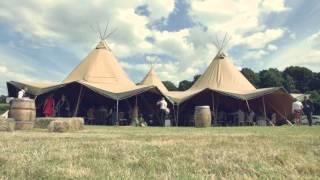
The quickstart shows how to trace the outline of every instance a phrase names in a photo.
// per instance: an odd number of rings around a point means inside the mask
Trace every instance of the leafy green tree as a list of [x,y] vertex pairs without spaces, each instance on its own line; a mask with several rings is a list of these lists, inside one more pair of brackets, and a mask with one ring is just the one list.
[[3,103],[1,104],[6,103],[6,96],[2,95],[0,97],[0,103]]
[[317,114],[319,115],[320,113],[320,90],[316,91],[317,90],[312,90],[314,91],[310,91],[306,93],[311,95],[310,97],[313,102],[314,106],[314,112],[312,113]]
[[313,77],[309,84],[309,89],[312,90],[320,90],[320,73],[315,73],[314,72]]
[[183,91],[188,89],[192,86],[193,82],[186,80],[184,80],[180,82],[178,88],[178,90]]
[[175,86],[175,84],[170,81],[162,81],[162,82],[166,88],[170,91],[175,91],[179,89]]
[[285,89],[290,93],[295,92],[297,91],[295,87],[295,83],[293,78],[289,75],[285,75],[284,78],[284,80],[283,84]]
[[287,75],[289,75],[294,79],[296,88],[299,92],[303,93],[310,90],[309,85],[309,84],[313,78],[313,72],[305,67],[292,66],[287,68],[283,71],[284,76]]
[[249,81],[251,83],[257,88],[258,88],[260,83],[260,79],[259,74],[254,72],[254,71],[249,68],[243,68],[241,71],[241,72]]
[[284,79],[283,78],[282,74],[279,70],[274,68],[269,68],[271,69],[265,70],[260,71],[259,75],[260,77],[260,86],[261,88],[272,87],[278,87],[283,86]]

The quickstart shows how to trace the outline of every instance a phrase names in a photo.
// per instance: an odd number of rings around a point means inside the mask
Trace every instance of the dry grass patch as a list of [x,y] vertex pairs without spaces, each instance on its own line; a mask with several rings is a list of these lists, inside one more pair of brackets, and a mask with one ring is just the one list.
[[38,129],[34,131],[21,131],[13,133],[0,132],[0,176],[5,179],[132,179],[257,179],[320,179],[320,126],[312,127],[288,127],[266,128],[255,127],[241,128],[208,128],[204,129],[188,128],[147,128],[125,127],[105,127],[89,126],[83,131],[68,133],[48,133],[44,130]]

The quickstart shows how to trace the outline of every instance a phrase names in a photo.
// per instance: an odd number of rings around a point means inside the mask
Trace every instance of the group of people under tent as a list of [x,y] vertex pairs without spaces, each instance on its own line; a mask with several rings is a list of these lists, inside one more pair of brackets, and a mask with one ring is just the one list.
[[234,112],[232,112],[228,113],[222,110],[218,112],[216,117],[215,118],[214,125],[229,126],[235,126],[233,125],[242,126],[260,125],[263,126],[268,125],[272,125],[272,126],[276,125],[277,120],[277,116],[275,112],[269,112],[265,114],[262,112],[254,112],[254,110],[250,109],[249,111],[241,110],[243,109],[239,109]]
[[[117,124],[122,125],[128,125],[133,123],[138,124],[161,126],[165,126],[165,120],[170,118],[170,111],[165,98],[161,98],[156,104],[158,108],[157,113],[149,114],[138,113],[138,116],[133,119],[132,112],[122,112],[121,109],[116,112],[116,105],[108,109],[106,106],[101,106],[97,107],[93,106],[87,109],[85,116],[86,122],[88,124],[98,124],[113,125]],[[226,126],[231,125],[276,125],[277,121],[277,116],[275,112],[269,112],[265,114],[261,111],[255,112],[251,109],[248,111],[239,108],[238,110],[231,112],[221,110],[218,112],[211,111],[212,117],[213,118],[212,125],[222,125]],[[62,94],[56,102],[53,94],[49,94],[41,105],[42,114],[46,117],[71,117],[71,113],[70,104],[66,96]],[[297,125],[301,125],[301,119],[302,115],[306,115],[309,125],[312,126],[312,114],[314,110],[313,102],[305,95],[303,102],[299,102],[296,98],[292,105],[293,122]],[[28,96],[27,87],[23,87],[18,93],[18,98],[24,98]],[[191,119],[187,124],[181,124],[184,125],[194,125],[193,111],[189,112]]]
[[165,98],[161,98],[156,104],[158,109],[151,113],[138,112],[137,109],[131,109],[127,111],[123,111],[120,106],[117,113],[117,106],[113,105],[109,107],[106,105],[95,106],[93,105],[88,108],[85,115],[85,120],[86,124],[110,125],[126,125],[149,126],[164,126],[165,119],[170,119],[170,111],[166,102]]
[[[40,108],[41,112],[42,115],[46,117],[70,117],[71,115],[70,103],[64,94],[63,94],[59,97],[57,101],[55,99],[53,94],[49,94],[46,98],[43,104],[38,104],[37,107]],[[16,98],[27,98],[29,97],[27,92],[29,88],[25,87],[18,92],[18,97]]]
[[[168,104],[163,96],[156,104],[158,108],[155,113],[149,114],[138,113],[138,117],[132,117],[132,112],[123,112],[122,109],[118,109],[118,115],[117,112],[116,105],[110,106],[108,109],[107,105],[93,105],[83,111],[87,112],[84,115],[86,124],[111,125],[126,125],[135,124],[141,126],[145,126],[149,125],[154,126],[165,126],[165,120],[169,119],[170,113],[170,109],[168,108]],[[53,93],[50,93],[41,104],[37,104],[37,109],[41,110],[41,115],[48,117],[69,117],[73,115],[70,107],[70,103],[67,97],[63,94],[59,97],[57,101]],[[28,91],[27,87],[23,87],[18,93],[18,98],[28,98]]]
[[[250,126],[257,125],[264,126],[269,125],[273,126],[277,124],[278,118],[277,120],[277,115],[274,111],[269,111],[264,114],[263,110],[255,111],[252,109],[249,110],[240,108],[236,109],[233,109],[221,108],[217,111],[211,109],[211,120],[212,126]],[[182,118],[186,121],[180,123],[180,125],[187,126],[194,126],[194,110],[192,109],[191,111],[185,112],[186,113],[182,114]]]
[[308,122],[309,126],[312,126],[312,115],[314,110],[314,106],[313,103],[308,96],[304,96],[304,100],[301,102],[297,99],[296,98],[292,105],[292,112],[294,116],[294,123],[297,125],[301,125],[301,123],[302,115],[306,115]]

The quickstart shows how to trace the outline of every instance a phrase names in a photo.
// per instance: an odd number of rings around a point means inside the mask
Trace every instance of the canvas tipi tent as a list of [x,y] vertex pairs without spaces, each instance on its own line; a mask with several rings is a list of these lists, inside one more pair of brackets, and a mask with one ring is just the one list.
[[163,96],[157,87],[150,85],[135,85],[128,77],[121,67],[117,60],[113,55],[105,40],[101,40],[96,47],[89,54],[61,83],[47,84],[32,83],[26,82],[19,82],[13,81],[7,82],[8,92],[9,96],[15,97],[18,90],[24,86],[28,87],[30,95],[37,97],[37,101],[42,101],[48,93],[63,94],[68,94],[70,98],[71,103],[74,104],[74,116],[78,115],[78,110],[81,109],[81,105],[87,104],[82,101],[102,101],[102,99],[108,99],[117,106],[118,111],[119,101],[126,100],[132,97],[147,93],[158,96]]
[[255,111],[262,111],[263,115],[266,117],[268,111],[276,112],[280,118],[286,119],[291,110],[292,97],[287,93],[285,89],[278,87],[260,89],[256,89],[234,65],[230,59],[223,53],[223,49],[226,45],[227,41],[223,40],[223,44],[218,42],[216,44],[218,51],[215,57],[206,70],[201,76],[193,85],[191,88],[183,92],[168,92],[166,93],[176,104],[180,110],[179,112],[183,112],[181,107],[185,107],[189,113],[196,105],[209,105],[213,111],[218,112],[218,108],[222,106],[235,110],[244,105],[248,110],[256,108]]

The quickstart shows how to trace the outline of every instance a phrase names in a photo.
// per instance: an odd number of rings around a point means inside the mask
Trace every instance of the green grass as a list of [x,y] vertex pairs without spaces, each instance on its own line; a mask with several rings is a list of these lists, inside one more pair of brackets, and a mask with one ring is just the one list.
[[0,104],[0,115],[7,111],[9,109],[9,105],[7,104]]
[[299,127],[231,127],[202,129],[198,128],[147,128],[125,127],[107,127],[87,126],[85,130],[73,133],[49,133],[45,130],[36,129],[32,131],[0,132],[0,179],[320,179],[320,126],[309,127],[305,126]]

